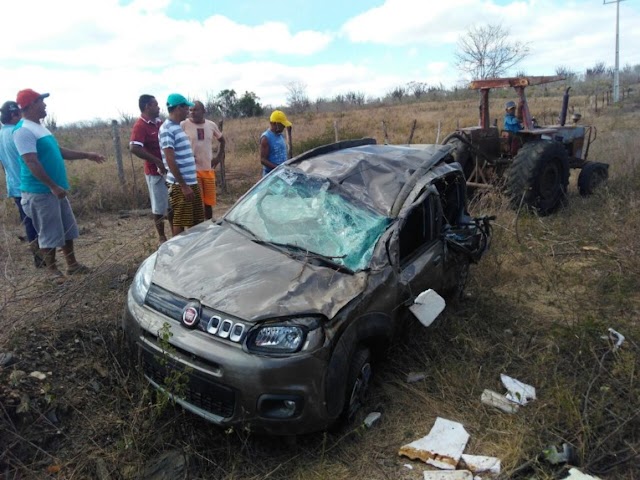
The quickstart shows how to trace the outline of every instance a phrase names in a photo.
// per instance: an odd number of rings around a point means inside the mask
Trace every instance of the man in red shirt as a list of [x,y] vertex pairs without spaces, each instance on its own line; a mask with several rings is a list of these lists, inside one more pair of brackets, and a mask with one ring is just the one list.
[[163,163],[159,144],[158,133],[161,122],[159,115],[160,110],[157,100],[152,95],[142,94],[139,99],[139,106],[141,115],[134,125],[132,130],[129,147],[131,152],[138,157],[144,160],[144,171],[150,197],[153,217],[160,244],[166,241],[164,221],[168,210],[168,191],[165,181],[166,169]]

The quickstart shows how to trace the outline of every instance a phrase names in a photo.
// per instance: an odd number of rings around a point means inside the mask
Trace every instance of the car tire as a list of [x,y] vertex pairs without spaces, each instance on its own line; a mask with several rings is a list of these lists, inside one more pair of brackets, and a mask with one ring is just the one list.
[[372,375],[371,358],[371,354],[369,349],[365,347],[358,347],[352,356],[349,367],[349,372],[347,378],[345,403],[343,413],[343,420],[347,423],[353,423],[358,413],[362,408],[365,402],[369,389]]

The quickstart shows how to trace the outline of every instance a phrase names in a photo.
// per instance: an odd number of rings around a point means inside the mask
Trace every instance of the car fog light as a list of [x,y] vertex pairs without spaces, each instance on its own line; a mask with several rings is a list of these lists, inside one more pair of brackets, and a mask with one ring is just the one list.
[[279,395],[262,395],[258,401],[258,410],[261,416],[266,418],[283,419],[292,418],[297,416],[302,412],[303,400],[301,397],[288,395],[287,396]]

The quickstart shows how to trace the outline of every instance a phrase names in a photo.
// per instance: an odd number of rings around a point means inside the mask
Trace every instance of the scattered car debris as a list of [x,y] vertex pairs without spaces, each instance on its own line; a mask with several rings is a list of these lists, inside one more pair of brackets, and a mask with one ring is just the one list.
[[503,395],[491,390],[485,389],[481,396],[481,402],[486,405],[494,407],[506,413],[515,413],[519,410],[519,405],[509,400]]
[[612,351],[617,351],[623,343],[626,337],[612,328],[608,328],[608,335],[603,336],[600,338],[613,342]]
[[35,378],[39,380],[45,380],[47,377],[48,376],[44,373],[38,371],[34,371],[30,373],[29,376]]
[[507,391],[506,395],[502,395],[494,391],[487,389],[484,390],[481,396],[481,403],[497,408],[506,413],[516,413],[521,405],[523,406],[536,398],[535,388],[511,377],[501,374],[501,380]]
[[378,422],[381,417],[381,413],[379,412],[370,412],[364,420],[364,424],[367,428],[371,428],[374,424]]
[[425,372],[412,372],[407,375],[406,380],[407,383],[414,383],[423,380],[428,376]]
[[451,470],[449,471],[424,471],[424,480],[473,480],[473,476],[472,473],[466,470]]
[[574,457],[575,453],[574,447],[567,443],[562,443],[562,451],[559,451],[557,447],[553,445],[543,450],[543,455],[545,460],[553,465],[570,462],[570,460]]
[[408,469],[411,470],[415,469],[414,468],[413,465],[409,464],[404,464],[403,466]]
[[429,327],[444,309],[446,305],[445,300],[432,289],[421,292],[414,301],[414,304],[409,307],[409,309],[412,313],[420,322],[424,327]]
[[475,475],[483,473],[499,474],[501,470],[501,460],[496,457],[462,454],[461,459],[462,466],[473,473]]
[[506,398],[511,401],[524,406],[530,401],[535,400],[536,398],[535,388],[511,377],[501,374],[501,380],[503,384],[508,391]]
[[569,471],[569,476],[565,477],[565,480],[569,479],[570,480],[601,480],[597,477],[586,474],[575,468],[571,468]]
[[462,424],[438,417],[435,422],[429,434],[422,438],[401,447],[398,454],[415,460],[418,459],[443,470],[454,470],[458,463],[469,439],[469,435],[464,428]]

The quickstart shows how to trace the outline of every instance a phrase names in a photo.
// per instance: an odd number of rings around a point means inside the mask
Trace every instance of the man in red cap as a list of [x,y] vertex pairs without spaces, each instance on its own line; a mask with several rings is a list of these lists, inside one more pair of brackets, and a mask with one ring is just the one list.
[[22,194],[22,205],[26,214],[30,217],[37,232],[39,245],[43,252],[47,268],[56,283],[61,283],[66,279],[56,264],[56,248],[61,248],[67,264],[67,274],[88,273],[88,268],[78,263],[75,257],[73,240],[79,236],[77,224],[67,196],[69,186],[64,159],[73,160],[86,158],[97,163],[104,163],[104,157],[97,153],[72,150],[59,146],[57,142],[49,130],[40,123],[46,115],[46,105],[43,100],[50,94],[41,94],[31,89],[26,89],[18,92],[16,101],[22,110],[22,119],[17,125],[13,133],[13,138],[21,158],[20,187]]

